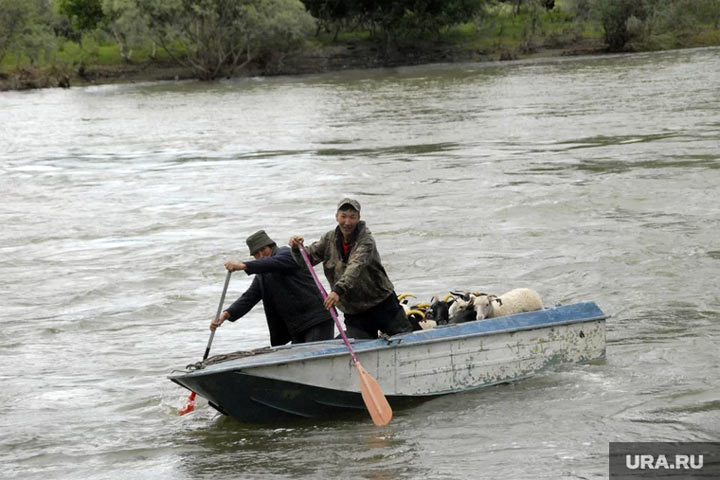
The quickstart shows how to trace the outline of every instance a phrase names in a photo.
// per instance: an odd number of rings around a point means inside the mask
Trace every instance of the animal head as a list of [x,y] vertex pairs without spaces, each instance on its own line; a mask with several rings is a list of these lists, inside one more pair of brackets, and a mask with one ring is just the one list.
[[500,305],[502,305],[502,300],[493,294],[488,294],[482,293],[477,296],[475,301],[476,319],[481,320],[493,316],[493,302],[496,302]]
[[425,318],[428,320],[433,320],[439,325],[444,325],[448,323],[449,315],[449,306],[454,302],[454,298],[448,295],[445,300],[440,300],[436,297],[432,297],[430,306],[425,313]]
[[450,296],[456,300],[461,299],[467,301],[469,300],[471,295],[474,293],[468,290],[452,290],[454,291],[450,291]]
[[[462,292],[462,294],[455,296],[455,300],[449,308],[449,323],[460,323],[466,321],[471,314],[474,316],[475,312],[475,305],[474,305],[476,298],[474,294]],[[457,292],[452,292],[453,294],[457,294]]]
[[413,331],[422,329],[420,322],[424,320],[425,316],[425,313],[419,310],[411,310],[407,313],[407,317],[413,327]]
[[416,298],[414,294],[410,293],[403,293],[397,297],[399,302],[401,303],[408,304],[409,302],[408,298]]

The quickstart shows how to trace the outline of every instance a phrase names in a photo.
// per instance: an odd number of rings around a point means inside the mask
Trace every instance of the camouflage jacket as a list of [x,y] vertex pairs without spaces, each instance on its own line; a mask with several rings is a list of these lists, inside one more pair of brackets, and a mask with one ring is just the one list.
[[[312,265],[322,262],[325,275],[334,291],[340,296],[338,307],[343,313],[358,314],[378,304],[394,293],[394,287],[383,266],[373,236],[364,221],[360,221],[353,235],[348,256],[344,254],[342,246],[342,234],[339,227],[323,235],[320,240],[306,248]],[[292,250],[297,263],[305,264],[299,250]]]

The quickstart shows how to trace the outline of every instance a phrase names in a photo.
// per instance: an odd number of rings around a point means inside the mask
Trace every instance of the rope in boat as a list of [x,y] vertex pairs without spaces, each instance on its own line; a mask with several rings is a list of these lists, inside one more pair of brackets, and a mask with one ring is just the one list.
[[186,370],[199,370],[204,368],[207,366],[228,361],[252,356],[267,353],[273,350],[273,347],[264,347],[248,351],[240,351],[227,354],[213,355],[205,360],[186,365]]

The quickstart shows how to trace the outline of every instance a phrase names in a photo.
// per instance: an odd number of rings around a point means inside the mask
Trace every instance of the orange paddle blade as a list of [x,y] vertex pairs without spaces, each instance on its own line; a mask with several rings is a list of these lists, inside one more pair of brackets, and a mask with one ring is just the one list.
[[179,415],[184,415],[193,411],[194,410],[196,393],[192,392],[189,397],[186,405],[183,409],[178,412]]
[[393,413],[391,408],[379,385],[364,369],[357,360],[355,363],[357,369],[360,382],[362,397],[367,408],[375,425],[380,426],[388,424],[392,418]]

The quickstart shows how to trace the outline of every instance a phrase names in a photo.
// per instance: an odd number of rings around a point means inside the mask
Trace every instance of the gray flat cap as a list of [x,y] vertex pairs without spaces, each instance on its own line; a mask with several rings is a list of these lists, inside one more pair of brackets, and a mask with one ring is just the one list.
[[348,205],[350,206],[357,211],[360,212],[361,208],[360,203],[356,200],[349,198],[345,197],[347,198],[344,198],[338,203],[337,208],[339,211],[344,205]]

